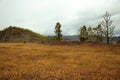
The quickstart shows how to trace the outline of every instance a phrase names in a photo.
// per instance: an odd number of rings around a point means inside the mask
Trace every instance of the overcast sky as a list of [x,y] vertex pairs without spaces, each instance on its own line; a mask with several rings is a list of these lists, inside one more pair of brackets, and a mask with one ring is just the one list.
[[113,24],[116,26],[115,31],[115,35],[120,35],[120,0],[0,0],[0,29],[2,29],[11,25],[12,26],[16,26],[25,28],[30,29],[41,34],[48,35],[53,35],[54,33],[54,29],[56,22],[60,22],[61,23],[63,32],[61,32],[65,35],[73,35],[78,34],[78,30],[82,25],[90,26],[94,27],[99,24],[99,23],[102,19],[103,14],[107,11],[112,15]]

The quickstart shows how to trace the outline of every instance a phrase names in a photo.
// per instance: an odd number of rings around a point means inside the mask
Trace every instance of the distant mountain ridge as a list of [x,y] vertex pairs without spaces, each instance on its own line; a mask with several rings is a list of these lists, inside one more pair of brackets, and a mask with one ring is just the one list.
[[120,36],[117,36],[113,38],[113,41],[119,41],[120,40]]
[[[79,41],[79,39],[78,35],[67,35],[62,37],[64,38],[63,39],[67,40],[78,41]],[[113,36],[113,41],[119,41],[120,40],[120,36],[115,36],[114,38]]]
[[19,27],[11,26],[5,29],[0,31],[0,42],[35,42],[39,43],[43,42],[46,38],[45,36],[39,34],[32,31],[28,29],[21,28]]
[[78,41],[79,41],[79,39],[78,35],[67,35],[63,36],[63,39],[67,40]]

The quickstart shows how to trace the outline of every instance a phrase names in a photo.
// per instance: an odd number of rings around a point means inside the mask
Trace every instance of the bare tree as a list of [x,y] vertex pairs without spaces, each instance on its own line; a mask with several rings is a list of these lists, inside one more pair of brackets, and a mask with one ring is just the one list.
[[96,42],[102,42],[103,40],[103,36],[101,24],[98,24],[98,27],[97,25],[94,29],[93,27],[95,39]]
[[103,17],[103,20],[101,22],[102,30],[101,31],[104,36],[106,39],[106,43],[109,44],[110,40],[113,36],[113,34],[115,26],[114,27],[112,23],[114,22],[111,20],[111,16],[106,10],[106,12]]
[[94,34],[93,29],[90,25],[88,28],[88,40],[90,41],[94,41]]

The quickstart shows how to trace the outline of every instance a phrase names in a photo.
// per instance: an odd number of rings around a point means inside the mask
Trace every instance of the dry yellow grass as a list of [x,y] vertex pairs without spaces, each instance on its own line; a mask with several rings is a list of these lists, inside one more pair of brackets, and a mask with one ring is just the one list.
[[20,43],[0,43],[0,80],[120,80],[120,46],[106,45],[89,45],[85,44],[73,46],[63,45],[44,45],[28,43],[24,44]]

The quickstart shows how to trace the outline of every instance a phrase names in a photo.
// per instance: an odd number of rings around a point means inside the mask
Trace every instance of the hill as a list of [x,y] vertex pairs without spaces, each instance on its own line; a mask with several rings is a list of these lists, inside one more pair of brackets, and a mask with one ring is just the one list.
[[21,28],[19,27],[11,26],[5,29],[0,31],[0,42],[35,42],[40,43],[44,41],[45,41],[46,37],[44,36],[34,32],[28,29]]

